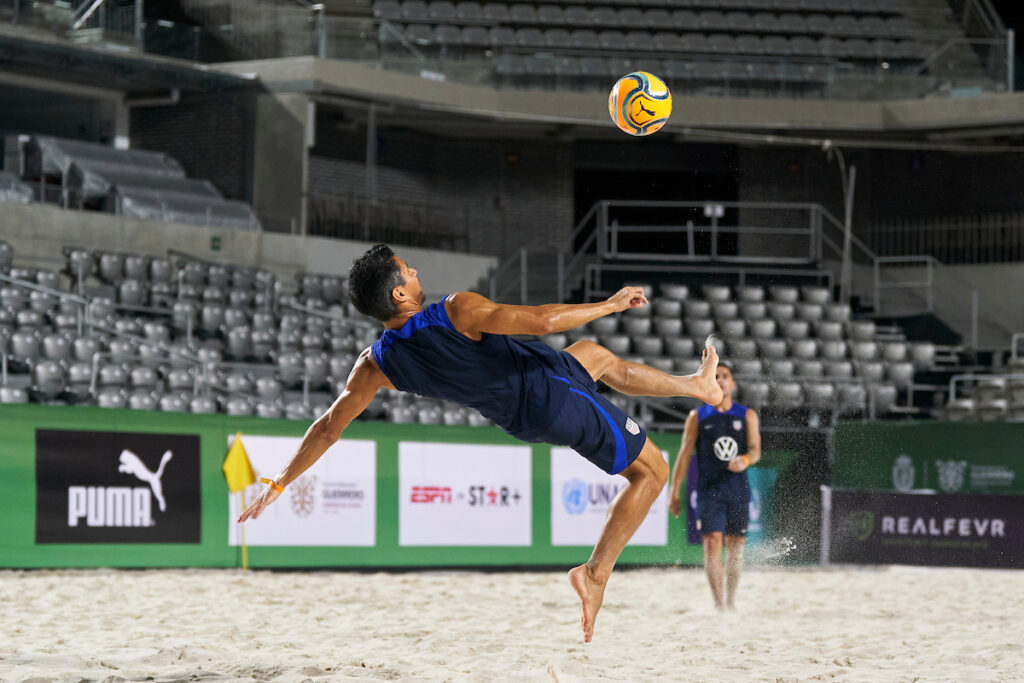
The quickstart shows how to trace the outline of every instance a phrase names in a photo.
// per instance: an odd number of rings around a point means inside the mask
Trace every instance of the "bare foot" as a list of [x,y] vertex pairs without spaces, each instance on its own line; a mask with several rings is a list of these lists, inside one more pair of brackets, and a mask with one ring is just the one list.
[[584,642],[590,642],[592,638],[597,614],[603,601],[603,595],[606,584],[597,581],[585,564],[575,567],[567,573],[570,583],[581,599],[582,607],[582,614],[581,621],[584,638]]
[[716,380],[716,374],[719,358],[713,345],[707,345],[702,354],[702,361],[695,376],[698,380],[699,389],[694,393],[693,397],[703,401],[710,406],[718,405],[723,400],[724,395]]

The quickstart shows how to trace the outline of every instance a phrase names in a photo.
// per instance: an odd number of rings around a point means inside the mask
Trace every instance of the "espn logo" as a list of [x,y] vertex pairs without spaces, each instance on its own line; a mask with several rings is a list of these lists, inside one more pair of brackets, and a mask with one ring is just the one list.
[[444,503],[452,503],[452,489],[448,486],[441,487],[437,486],[413,486],[410,499],[411,503],[433,503],[437,502]]

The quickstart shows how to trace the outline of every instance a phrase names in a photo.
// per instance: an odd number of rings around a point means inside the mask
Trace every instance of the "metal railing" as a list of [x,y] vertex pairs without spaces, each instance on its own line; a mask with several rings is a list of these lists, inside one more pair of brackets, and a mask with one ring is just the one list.
[[1022,346],[1021,342],[1024,342],[1024,333],[1014,333],[1011,337],[1011,360],[1016,361],[1019,357],[1018,347]]
[[[930,313],[934,312],[934,293],[935,271],[944,265],[932,256],[880,256],[873,260],[872,274],[875,297],[874,307],[876,315],[883,313],[885,299],[882,295],[885,290],[919,290],[923,292],[926,305],[926,311]],[[903,268],[910,267],[915,268],[924,266],[924,279],[895,279],[892,274],[897,273]],[[885,279],[888,273],[889,279]]]
[[881,255],[892,256],[914,254],[929,254],[946,265],[957,264],[1012,262],[1024,261],[1024,211],[1008,213],[921,217],[899,217],[883,219],[870,228],[870,240],[872,248]]
[[492,271],[489,278],[489,296],[492,301],[508,302],[511,295],[518,294],[518,303],[525,306],[528,301],[528,255],[525,247],[519,249]]
[[1024,380],[1024,374],[1014,373],[1001,374],[995,373],[965,373],[952,375],[949,382],[948,400],[951,402],[957,400],[957,386],[976,382],[980,380]]

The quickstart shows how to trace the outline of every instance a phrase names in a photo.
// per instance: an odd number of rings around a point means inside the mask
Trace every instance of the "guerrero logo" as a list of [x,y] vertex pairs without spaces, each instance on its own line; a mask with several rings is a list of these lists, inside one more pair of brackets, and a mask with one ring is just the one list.
[[721,436],[714,442],[713,449],[715,454],[718,459],[727,462],[735,458],[738,452],[738,445],[735,439],[730,436]]
[[902,454],[895,459],[892,471],[892,478],[894,488],[899,491],[908,491],[913,488],[915,471],[912,459],[907,454]]
[[199,439],[194,436],[132,433],[36,430],[36,474],[37,494],[36,543],[66,543],[199,542]]

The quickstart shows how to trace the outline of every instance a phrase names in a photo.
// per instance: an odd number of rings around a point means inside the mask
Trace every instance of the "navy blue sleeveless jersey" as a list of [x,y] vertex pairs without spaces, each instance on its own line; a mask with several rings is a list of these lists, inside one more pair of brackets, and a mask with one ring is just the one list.
[[703,494],[738,502],[746,503],[751,495],[746,471],[735,473],[728,470],[728,462],[734,458],[747,453],[746,407],[735,403],[727,412],[720,412],[710,405],[705,405],[697,409],[698,427],[697,449],[698,465],[697,491],[699,496]]
[[647,439],[643,428],[597,392],[597,386],[583,367],[569,353],[555,350],[540,342],[523,342],[507,335],[483,334],[480,341],[471,340],[453,327],[443,300],[414,315],[398,330],[386,330],[371,348],[374,360],[396,389],[431,398],[444,399],[472,407],[520,440],[570,446],[606,472],[619,473],[635,460]]

